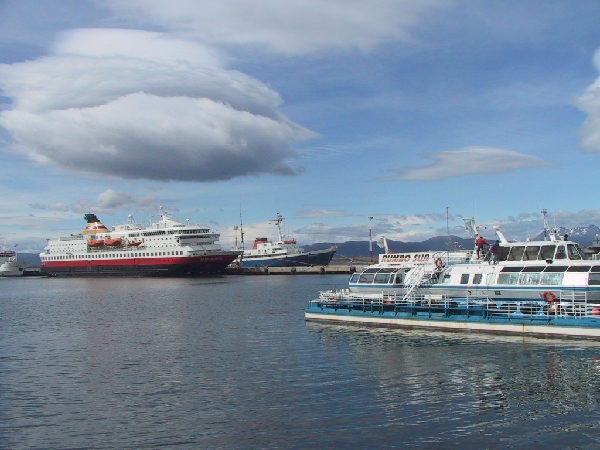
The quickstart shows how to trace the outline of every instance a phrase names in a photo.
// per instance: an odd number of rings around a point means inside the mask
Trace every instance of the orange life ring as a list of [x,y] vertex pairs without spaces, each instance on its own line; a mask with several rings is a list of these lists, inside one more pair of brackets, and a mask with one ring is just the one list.
[[556,299],[555,294],[554,296],[553,292],[547,291],[543,293],[542,296],[544,299],[546,301],[550,303],[554,302]]
[[434,262],[435,262],[435,264],[436,268],[440,269],[443,268],[444,265],[442,259],[440,258],[436,258]]

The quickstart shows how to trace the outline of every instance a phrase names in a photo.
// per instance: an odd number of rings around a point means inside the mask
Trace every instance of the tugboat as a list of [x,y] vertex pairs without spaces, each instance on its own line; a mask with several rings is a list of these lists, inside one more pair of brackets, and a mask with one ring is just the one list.
[[200,225],[180,222],[174,219],[160,206],[160,219],[146,227],[136,223],[131,214],[126,223],[113,226],[110,231],[94,214],[85,214],[86,228],[80,233],[49,241],[41,255],[41,275],[58,276],[176,276],[183,277],[222,273],[227,266],[240,255],[240,251],[224,251],[218,243],[219,235]]
[[236,265],[242,268],[288,267],[328,265],[333,257],[337,249],[334,246],[324,250],[314,251],[306,251],[297,245],[297,241],[289,237],[284,237],[281,225],[284,219],[278,211],[277,218],[271,221],[276,223],[278,230],[278,240],[274,242],[265,237],[256,238],[252,249],[243,251]]

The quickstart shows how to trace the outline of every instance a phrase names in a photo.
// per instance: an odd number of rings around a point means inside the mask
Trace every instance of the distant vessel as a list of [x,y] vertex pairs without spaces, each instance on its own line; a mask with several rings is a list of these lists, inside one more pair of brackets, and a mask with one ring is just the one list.
[[23,276],[27,266],[27,262],[19,262],[17,259],[17,255],[15,251],[9,250],[0,250],[0,276],[5,277],[12,277]]
[[281,228],[281,224],[284,219],[280,213],[277,213],[277,219],[272,221],[276,223],[278,230],[278,240],[273,242],[264,237],[256,238],[252,249],[244,251],[236,263],[242,268],[286,267],[293,267],[323,265],[328,265],[333,257],[337,249],[334,246],[324,250],[312,251],[304,251],[304,249],[298,246],[296,240],[292,238],[285,238]]
[[196,224],[184,224],[175,220],[160,207],[160,219],[146,227],[136,223],[131,214],[125,224],[117,225],[108,230],[94,214],[85,214],[87,225],[83,232],[54,240],[50,240],[41,255],[41,270],[42,275],[59,276],[194,276],[206,274],[222,273],[227,266],[240,255],[240,251],[223,251],[218,243],[220,235]]

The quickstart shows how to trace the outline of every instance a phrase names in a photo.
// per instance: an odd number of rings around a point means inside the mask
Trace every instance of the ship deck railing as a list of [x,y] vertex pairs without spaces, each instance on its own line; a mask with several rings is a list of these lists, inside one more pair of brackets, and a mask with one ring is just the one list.
[[589,301],[585,292],[565,291],[559,291],[554,301],[523,299],[501,299],[485,297],[459,297],[430,294],[415,294],[408,297],[404,295],[384,292],[367,294],[358,294],[347,289],[321,291],[318,299],[309,301],[309,307],[314,306],[326,309],[371,312],[408,312],[413,315],[426,314],[433,315],[440,312],[445,315],[480,316],[491,318],[523,318],[548,320],[555,318],[600,319],[600,300]]

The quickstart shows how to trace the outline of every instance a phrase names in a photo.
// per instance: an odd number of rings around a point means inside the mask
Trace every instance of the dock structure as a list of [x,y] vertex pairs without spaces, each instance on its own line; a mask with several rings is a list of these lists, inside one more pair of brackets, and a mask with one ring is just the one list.
[[326,275],[329,274],[350,274],[356,272],[356,267],[348,265],[328,265],[326,266],[310,266],[288,267],[269,267],[247,268],[239,268],[227,269],[225,273],[243,275],[275,275],[318,274]]

